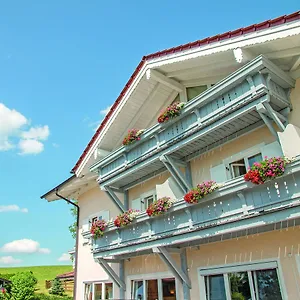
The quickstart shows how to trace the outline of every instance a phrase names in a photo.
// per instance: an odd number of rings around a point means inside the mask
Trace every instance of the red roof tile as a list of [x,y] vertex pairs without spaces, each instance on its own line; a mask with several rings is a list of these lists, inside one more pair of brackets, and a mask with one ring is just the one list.
[[72,272],[69,272],[62,274],[56,276],[56,278],[64,279],[67,278],[73,278],[74,276],[74,271],[70,271]]
[[253,32],[262,30],[271,27],[277,26],[282,24],[291,22],[296,20],[300,20],[300,11],[287,15],[282,16],[277,18],[265,21],[258,24],[254,24],[243,28],[241,28],[211,37],[189,43],[171,48],[160,51],[144,56],[125,86],[98,128],[75,165],[71,171],[71,173],[75,173],[83,159],[84,159],[86,155],[99,135],[114,111],[129,88],[131,84],[143,66],[145,62],[154,58],[165,56],[170,54],[187,50],[193,48],[202,46],[208,44],[214,43],[221,40],[224,40]]

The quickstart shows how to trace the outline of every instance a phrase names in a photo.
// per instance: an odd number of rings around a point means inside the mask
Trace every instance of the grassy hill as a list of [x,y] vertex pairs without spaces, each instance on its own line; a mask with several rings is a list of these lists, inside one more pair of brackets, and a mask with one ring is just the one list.
[[50,280],[54,279],[57,275],[72,271],[73,270],[71,265],[67,266],[65,265],[61,265],[59,266],[44,266],[22,267],[17,267],[1,268],[0,266],[0,274],[12,273],[15,274],[19,272],[32,271],[34,275],[37,279],[38,280],[37,287],[37,292],[43,293],[47,293],[47,291],[45,288],[45,280]]

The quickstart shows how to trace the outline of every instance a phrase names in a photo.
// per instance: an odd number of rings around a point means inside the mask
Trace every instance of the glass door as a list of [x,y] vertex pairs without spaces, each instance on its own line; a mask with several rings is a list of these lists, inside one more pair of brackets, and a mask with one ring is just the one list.
[[132,298],[135,300],[145,300],[144,295],[144,283],[141,279],[141,281],[133,281]]

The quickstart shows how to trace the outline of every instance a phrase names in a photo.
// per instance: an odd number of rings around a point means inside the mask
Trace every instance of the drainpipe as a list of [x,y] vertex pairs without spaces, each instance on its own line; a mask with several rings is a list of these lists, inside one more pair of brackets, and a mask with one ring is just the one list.
[[74,280],[74,286],[73,295],[73,299],[76,300],[77,281],[77,274],[78,256],[78,252],[79,234],[79,219],[80,207],[75,203],[64,197],[58,193],[58,189],[56,189],[55,192],[56,196],[64,200],[68,203],[76,207],[77,209],[76,228],[76,236],[75,255],[75,261]]

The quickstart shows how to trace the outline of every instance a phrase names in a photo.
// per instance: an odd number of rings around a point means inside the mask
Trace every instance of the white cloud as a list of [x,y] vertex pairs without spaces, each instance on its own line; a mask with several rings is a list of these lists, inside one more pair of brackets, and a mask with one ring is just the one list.
[[18,146],[21,152],[18,154],[24,155],[33,154],[37,154],[41,153],[44,149],[44,144],[39,141],[32,139],[27,139],[25,140],[20,140]]
[[112,105],[108,106],[104,109],[100,111],[101,116],[102,115],[106,115],[108,113],[112,106],[110,106]]
[[25,116],[13,109],[10,109],[7,107],[2,103],[0,103],[0,151],[6,151],[12,148],[13,148],[13,144],[9,141],[9,138],[14,135],[16,135],[21,128],[22,127],[28,123],[28,121]]
[[23,261],[20,259],[16,259],[11,256],[2,256],[4,257],[0,257],[0,264],[4,264],[9,265],[17,264]]
[[50,250],[47,248],[41,248],[39,243],[36,241],[29,239],[20,239],[22,240],[17,240],[4,244],[4,245],[1,249],[2,252],[11,253],[36,253],[49,254]]
[[10,212],[14,211],[15,212],[19,212],[28,213],[28,209],[26,208],[21,208],[17,205],[0,205],[0,213],[3,212]]
[[70,259],[70,255],[67,253],[63,253],[58,259],[58,261],[62,262],[71,261]]
[[50,133],[49,127],[46,125],[44,126],[32,127],[27,131],[22,133],[22,137],[25,139],[31,139],[42,140],[46,140],[48,137]]
[[47,125],[41,126],[32,127],[27,129],[30,124],[29,120],[23,115],[19,112],[14,109],[7,108],[3,103],[0,103],[0,151],[7,151],[16,148],[16,144],[21,151],[20,154],[38,154],[44,150],[44,144],[40,142],[40,140],[45,141],[48,137],[50,133],[49,127]]

